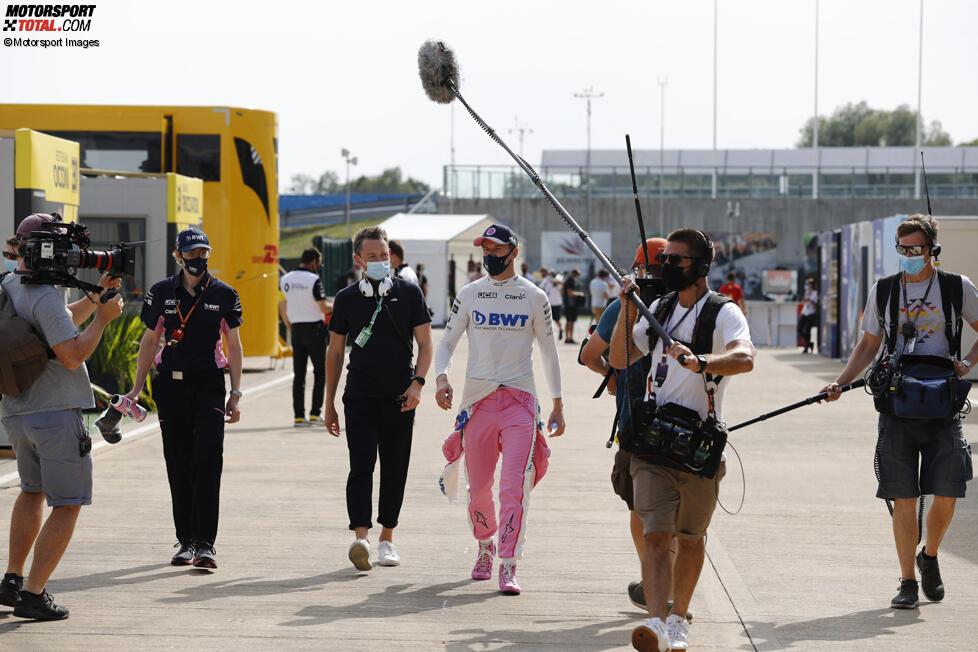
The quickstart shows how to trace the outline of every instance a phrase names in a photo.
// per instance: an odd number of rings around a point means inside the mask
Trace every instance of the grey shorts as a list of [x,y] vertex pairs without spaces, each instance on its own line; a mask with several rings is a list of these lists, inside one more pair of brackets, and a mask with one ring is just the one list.
[[886,499],[915,498],[923,494],[957,498],[965,498],[966,484],[973,476],[971,448],[963,434],[960,419],[934,420],[906,419],[880,413],[878,425],[877,457],[880,477],[877,497]]
[[611,474],[611,482],[616,495],[626,502],[629,511],[634,511],[634,499],[633,484],[630,469],[632,454],[619,448],[615,456],[613,467]]
[[90,453],[81,458],[79,447],[81,441],[88,436],[80,408],[3,417],[2,421],[16,457],[21,489],[28,493],[44,492],[49,506],[88,505],[92,503],[93,467]]

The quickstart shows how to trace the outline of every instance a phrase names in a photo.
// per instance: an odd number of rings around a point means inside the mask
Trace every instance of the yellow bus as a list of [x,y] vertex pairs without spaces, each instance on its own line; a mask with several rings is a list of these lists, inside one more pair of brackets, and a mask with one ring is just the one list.
[[[213,272],[238,290],[245,314],[241,334],[245,356],[274,355],[277,343],[278,237],[277,150],[277,116],[274,112],[228,107],[187,107],[0,104],[0,129],[28,128],[80,143],[80,173],[90,170],[163,174],[171,172],[203,180],[203,226],[215,249],[209,266]],[[148,243],[148,247],[174,248],[176,223],[168,224],[167,242]]]

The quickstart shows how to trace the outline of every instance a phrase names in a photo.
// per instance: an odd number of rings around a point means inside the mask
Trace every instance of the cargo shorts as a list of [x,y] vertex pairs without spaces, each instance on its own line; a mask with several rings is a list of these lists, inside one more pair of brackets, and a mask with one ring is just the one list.
[[3,417],[2,421],[16,458],[21,490],[28,493],[44,492],[49,506],[88,505],[92,503],[93,469],[91,454],[80,456],[80,444],[88,435],[81,410],[76,408]]
[[974,476],[970,445],[964,437],[960,419],[906,419],[887,414],[880,414],[878,423],[877,458],[879,473],[877,497],[885,499],[915,498],[923,494],[964,499],[967,483]]
[[625,502],[628,507],[629,511],[634,511],[634,503],[633,484],[630,469],[632,454],[619,448],[615,456],[611,476],[611,481],[615,494],[619,496]]
[[726,461],[721,462],[715,478],[707,478],[669,467],[652,464],[633,454],[630,465],[634,495],[634,510],[639,516],[643,524],[643,533],[664,532],[674,533],[680,539],[697,540],[704,536],[710,523],[717,504],[719,485],[726,472]]

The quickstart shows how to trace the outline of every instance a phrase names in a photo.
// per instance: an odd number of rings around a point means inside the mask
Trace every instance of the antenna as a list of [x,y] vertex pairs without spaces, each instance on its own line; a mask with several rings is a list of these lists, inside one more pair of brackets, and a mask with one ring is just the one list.
[[933,215],[930,202],[928,184],[927,185],[926,169],[924,163],[924,155],[923,151],[920,152],[921,158],[921,164],[925,189],[925,193],[927,204],[928,215]]

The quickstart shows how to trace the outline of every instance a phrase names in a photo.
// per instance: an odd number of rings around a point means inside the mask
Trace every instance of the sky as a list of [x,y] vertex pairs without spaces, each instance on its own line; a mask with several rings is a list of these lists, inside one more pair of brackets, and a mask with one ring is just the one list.
[[[589,88],[604,95],[592,101],[591,144],[594,149],[622,149],[628,132],[634,149],[658,149],[663,119],[665,148],[710,149],[713,145],[713,1],[604,0],[458,2],[434,0],[352,2],[284,0],[278,2],[171,0],[165,3],[96,0],[90,33],[67,36],[100,40],[98,48],[1,48],[3,102],[192,105],[235,106],[270,110],[278,113],[280,190],[285,191],[293,174],[345,173],[342,147],[359,159],[351,175],[373,175],[394,166],[436,188],[442,185],[442,167],[451,161],[452,132],[457,165],[510,165],[509,156],[486,136],[459,104],[453,109],[426,99],[417,75],[417,51],[425,38],[445,40],[458,53],[462,95],[516,152],[519,148],[516,121],[525,127],[524,156],[535,165],[544,149],[585,149],[587,140],[586,101],[573,96]],[[792,148],[815,106],[815,0],[719,0],[717,15],[717,148]],[[920,0],[821,0],[819,4],[818,111],[826,115],[845,103],[864,100],[881,110],[917,104]],[[939,120],[955,143],[978,138],[978,37],[978,3],[961,0],[924,0],[922,111],[925,121]],[[660,80],[666,80],[664,116],[660,110]]]

